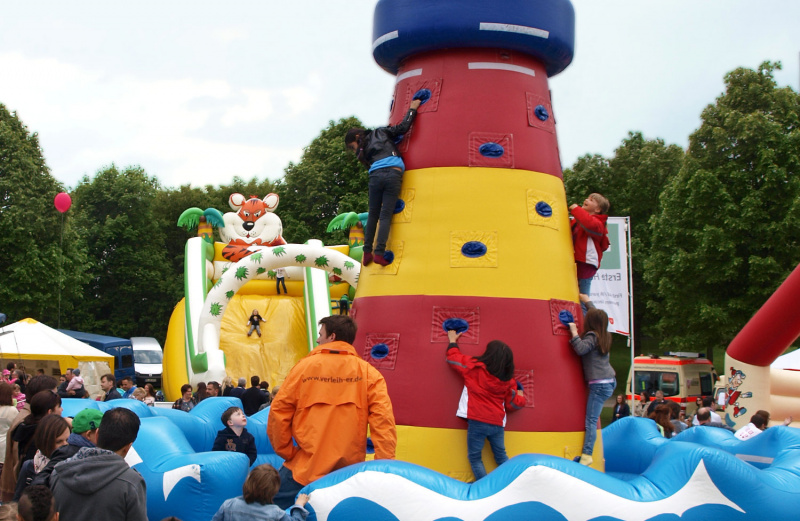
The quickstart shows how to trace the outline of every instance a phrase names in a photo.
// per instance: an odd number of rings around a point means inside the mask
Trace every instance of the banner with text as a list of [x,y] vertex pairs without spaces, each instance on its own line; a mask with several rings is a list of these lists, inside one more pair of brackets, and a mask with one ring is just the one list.
[[628,217],[609,217],[607,224],[610,246],[603,256],[600,268],[595,275],[592,281],[590,297],[595,306],[606,311],[609,317],[609,331],[624,335],[629,335],[630,319],[630,308],[628,257]]

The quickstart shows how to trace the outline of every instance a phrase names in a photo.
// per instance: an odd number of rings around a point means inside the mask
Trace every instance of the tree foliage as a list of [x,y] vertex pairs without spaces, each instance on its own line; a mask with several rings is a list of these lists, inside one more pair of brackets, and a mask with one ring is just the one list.
[[686,161],[678,176],[669,183],[662,196],[660,213],[653,221],[653,248],[646,265],[646,278],[658,291],[647,305],[659,319],[657,326],[667,347],[711,351],[713,347],[727,345],[800,260],[800,96],[789,88],[777,88],[772,72],[781,65],[765,62],[756,70],[739,68],[725,76],[726,92],[702,112],[702,126],[691,136]]
[[579,158],[573,167],[564,172],[565,185],[569,201],[580,204],[588,194],[595,192],[605,195],[611,202],[610,215],[629,216],[631,225],[632,275],[635,296],[634,311],[636,332],[635,339],[642,340],[641,327],[653,321],[646,311],[646,300],[654,288],[644,280],[644,261],[649,257],[652,245],[650,221],[651,217],[659,212],[659,197],[664,186],[677,175],[682,165],[684,153],[678,145],[666,145],[662,139],[645,140],[641,132],[630,132],[628,136],[615,151],[613,158],[607,159],[599,155],[587,155]]
[[17,116],[9,112],[4,105],[0,104],[0,231],[0,277],[0,301],[10,322],[28,317],[57,326],[60,316],[71,312],[75,298],[85,277],[85,260],[79,240],[70,222],[72,212],[62,216],[54,207],[54,197],[64,189],[52,176],[45,163],[36,134],[31,134]]
[[124,337],[137,336],[157,336],[164,339],[170,312],[177,301],[175,295],[181,293],[176,287],[179,283],[170,273],[171,269],[164,246],[166,236],[154,212],[154,201],[160,188],[157,179],[149,177],[140,167],[130,167],[121,171],[112,165],[97,173],[92,180],[85,176],[74,192],[76,211],[75,224],[83,236],[87,249],[91,279],[84,287],[83,298],[71,324],[72,328]]
[[284,224],[284,237],[290,242],[303,242],[311,238],[320,238],[327,244],[341,244],[347,242],[347,231],[326,232],[327,225],[338,213],[367,211],[368,203],[367,187],[368,179],[366,169],[344,148],[344,136],[349,129],[363,126],[358,119],[351,117],[332,122],[306,147],[299,163],[290,163],[285,172],[285,177],[277,183],[276,189],[281,199],[280,214]]

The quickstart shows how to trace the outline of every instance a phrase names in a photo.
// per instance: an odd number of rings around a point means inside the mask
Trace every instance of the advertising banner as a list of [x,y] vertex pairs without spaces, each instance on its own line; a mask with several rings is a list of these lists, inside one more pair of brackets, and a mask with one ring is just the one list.
[[629,217],[609,217],[607,223],[610,246],[608,250],[604,252],[600,268],[595,275],[592,281],[590,297],[595,306],[606,311],[609,317],[609,331],[627,336],[630,332],[630,294],[628,248],[628,223]]

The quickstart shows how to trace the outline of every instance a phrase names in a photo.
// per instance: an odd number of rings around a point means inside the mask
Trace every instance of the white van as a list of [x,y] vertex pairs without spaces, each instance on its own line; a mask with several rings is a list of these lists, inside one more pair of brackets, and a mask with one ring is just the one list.
[[[650,401],[657,390],[662,391],[666,399],[677,402],[688,417],[693,414],[697,408],[695,402],[697,397],[714,396],[714,385],[718,378],[712,363],[698,353],[677,352],[664,355],[647,355],[635,357],[633,366],[628,378],[627,389],[631,390],[631,376],[634,376],[634,391],[638,398],[644,392]],[[628,392],[627,398],[635,400]]]
[[156,389],[160,389],[162,385],[162,375],[163,369],[162,362],[163,354],[162,347],[156,339],[151,337],[131,337],[131,344],[133,349],[135,376],[135,384],[140,387],[147,383],[151,383]]

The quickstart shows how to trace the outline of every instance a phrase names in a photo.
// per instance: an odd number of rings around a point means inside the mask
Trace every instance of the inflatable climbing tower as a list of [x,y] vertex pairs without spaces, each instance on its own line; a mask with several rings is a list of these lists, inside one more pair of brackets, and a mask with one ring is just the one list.
[[[574,41],[574,10],[569,0],[380,0],[375,9],[372,52],[379,66],[397,76],[389,124],[399,124],[415,95],[424,100],[413,128],[399,145],[407,167],[388,245],[395,258],[389,266],[370,265],[362,271],[353,312],[359,326],[356,345],[387,380],[398,426],[398,459],[417,463],[461,479],[473,479],[466,457],[466,421],[455,416],[463,381],[444,361],[447,338],[442,322],[460,318],[469,327],[459,340],[463,353],[479,356],[489,341],[498,338],[513,347],[517,377],[524,385],[529,405],[507,415],[506,444],[509,456],[535,451],[571,458],[582,452],[586,392],[580,361],[568,345],[568,331],[557,318],[564,309],[579,317],[577,282],[548,78],[564,70],[572,60]],[[483,462],[493,462],[487,444]],[[600,440],[594,453],[603,454]]]

